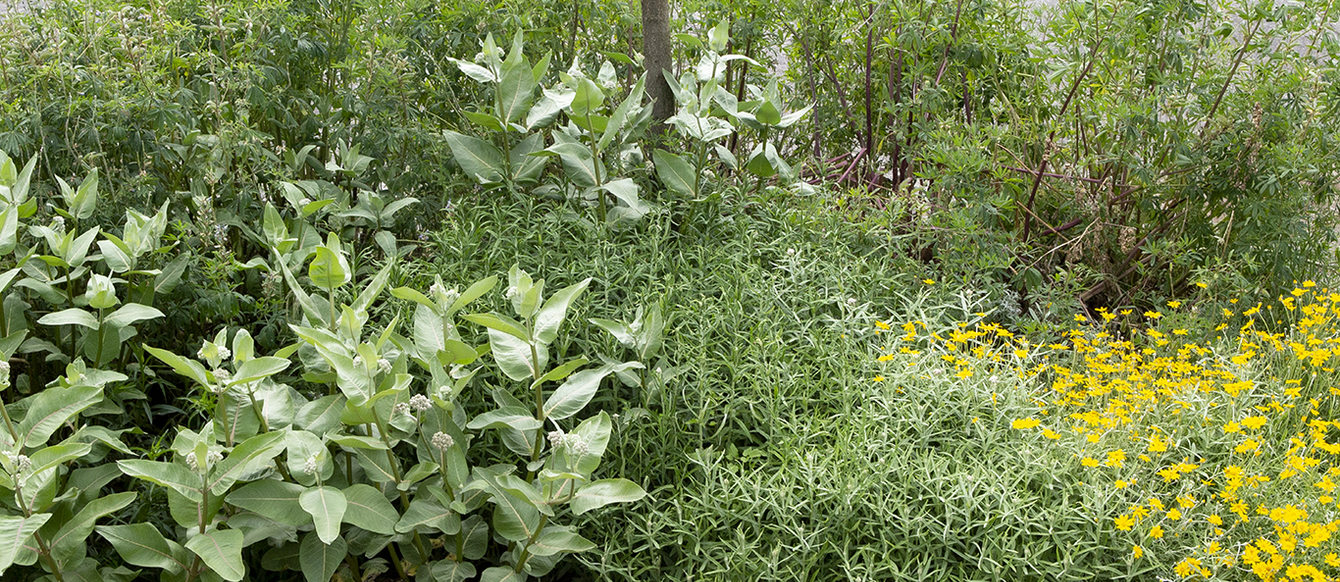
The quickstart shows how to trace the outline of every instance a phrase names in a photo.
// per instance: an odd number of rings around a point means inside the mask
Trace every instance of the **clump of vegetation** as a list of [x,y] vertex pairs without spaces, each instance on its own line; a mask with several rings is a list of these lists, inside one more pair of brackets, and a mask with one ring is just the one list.
[[1335,579],[1337,403],[1336,187],[1335,14],[1329,5],[1092,2],[1049,4],[916,0],[864,3],[579,0],[575,2],[52,0],[0,15],[0,538],[0,571],[7,579],[328,580],[960,580]]
[[993,322],[959,327],[938,334],[916,321],[907,322],[878,359],[902,373],[943,374],[966,380],[985,374],[1030,398],[1034,412],[1014,420],[999,414],[975,422],[1005,423],[1046,443],[1061,457],[1081,467],[1079,475],[1101,501],[1092,505],[1095,533],[1128,543],[1130,564],[1153,562],[1163,576],[1242,578],[1249,574],[1261,580],[1324,580],[1340,571],[1332,539],[1340,525],[1335,479],[1340,476],[1340,424],[1336,423],[1339,296],[1307,280],[1288,295],[1238,312],[1231,308],[1210,309],[1200,304],[1170,301],[1164,311],[1100,310],[1095,322],[1076,314],[1077,325],[1050,343],[1035,343]]

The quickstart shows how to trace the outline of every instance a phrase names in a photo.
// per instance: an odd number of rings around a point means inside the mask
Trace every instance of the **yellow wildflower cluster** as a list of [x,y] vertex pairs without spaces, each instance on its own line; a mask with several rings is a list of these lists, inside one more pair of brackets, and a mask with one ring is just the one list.
[[[1097,322],[1084,317],[1058,341],[1037,346],[996,324],[960,325],[946,333],[933,333],[918,321],[905,324],[880,361],[928,350],[941,358],[906,358],[909,365],[950,366],[959,379],[985,375],[1016,379],[1036,408],[1035,415],[1010,420],[1011,428],[1037,435],[1075,457],[1089,485],[1111,489],[1121,502],[1114,514],[1099,517],[1112,528],[1132,559],[1158,559],[1180,578],[1310,581],[1340,580],[1340,501],[1340,374],[1340,295],[1306,283],[1275,302],[1243,310],[1223,309],[1195,327],[1214,328],[1213,338],[1197,338],[1182,327],[1197,314],[1098,310]],[[1123,332],[1116,325],[1138,322]],[[1264,331],[1279,324],[1284,332]]]

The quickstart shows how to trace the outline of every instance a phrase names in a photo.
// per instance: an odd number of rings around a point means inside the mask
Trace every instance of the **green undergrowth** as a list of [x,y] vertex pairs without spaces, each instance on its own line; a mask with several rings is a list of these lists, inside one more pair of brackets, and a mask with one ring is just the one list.
[[[1076,470],[1010,435],[1008,418],[1018,404],[1001,383],[914,376],[873,382],[874,320],[958,321],[1001,311],[1000,300],[981,290],[993,283],[946,271],[950,264],[923,264],[865,226],[836,218],[819,200],[781,205],[745,203],[708,222],[705,232],[677,235],[653,222],[643,229],[602,236],[556,214],[509,203],[462,206],[435,238],[434,271],[465,281],[516,262],[561,283],[593,274],[590,305],[625,306],[627,318],[635,305],[660,302],[669,323],[657,377],[644,394],[628,387],[595,404],[620,413],[608,462],[650,492],[647,499],[581,526],[603,551],[582,555],[563,575],[573,579],[782,580],[942,580],[1139,578],[1122,552],[1102,543],[1110,526],[1096,523],[1094,508],[1106,502],[1084,487]],[[575,342],[610,342],[591,329]]]

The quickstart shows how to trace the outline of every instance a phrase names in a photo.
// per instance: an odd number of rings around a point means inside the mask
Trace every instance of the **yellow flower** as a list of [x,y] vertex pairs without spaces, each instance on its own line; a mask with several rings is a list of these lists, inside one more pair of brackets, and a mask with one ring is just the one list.
[[1173,309],[1175,309],[1179,308],[1182,304],[1182,302],[1174,300],[1175,301],[1171,301],[1167,302],[1167,306]]
[[1090,457],[1085,457],[1081,459],[1081,465],[1091,468],[1098,467],[1100,463],[1097,459]]
[[1115,487],[1118,489],[1123,489],[1129,486],[1130,482],[1123,480],[1117,480],[1115,483]]
[[1249,416],[1241,421],[1242,426],[1248,429],[1255,430],[1260,428],[1266,424],[1268,419],[1266,417],[1257,415],[1258,416]]
[[1218,514],[1213,514],[1206,518],[1208,522],[1216,526],[1222,526],[1223,522],[1222,518]]
[[1143,315],[1148,318],[1157,320],[1162,317],[1162,313],[1155,311],[1146,311]]
[[881,375],[878,375],[871,379],[875,382],[882,382],[886,379]]
[[1135,522],[1129,515],[1122,515],[1115,518],[1114,523],[1117,529],[1123,531],[1127,531],[1131,530]]
[[933,279],[929,279],[923,279],[922,282],[927,285],[933,285],[937,283]]
[[1142,557],[1145,551],[1138,545],[1134,545],[1132,553],[1133,558],[1138,559]]
[[1044,437],[1052,440],[1056,440],[1060,438],[1060,434],[1050,429],[1044,429],[1042,433]]
[[1164,531],[1162,527],[1158,525],[1154,525],[1151,529],[1149,533],[1151,537],[1157,539],[1161,539],[1164,535]]
[[1031,429],[1036,427],[1040,424],[1039,420],[1029,417],[1030,418],[1017,419],[1011,422],[1011,429]]
[[1340,568],[1340,557],[1334,552],[1325,555],[1325,560],[1326,564],[1333,567]]
[[1174,567],[1175,573],[1184,578],[1189,576],[1193,573],[1200,573],[1201,569],[1201,561],[1194,558],[1185,558]]
[[1150,452],[1166,452],[1168,447],[1168,442],[1163,440],[1157,435],[1153,435],[1148,445],[1147,450]]
[[1172,508],[1166,513],[1167,519],[1175,521],[1179,520],[1183,517],[1180,509],[1176,508]]

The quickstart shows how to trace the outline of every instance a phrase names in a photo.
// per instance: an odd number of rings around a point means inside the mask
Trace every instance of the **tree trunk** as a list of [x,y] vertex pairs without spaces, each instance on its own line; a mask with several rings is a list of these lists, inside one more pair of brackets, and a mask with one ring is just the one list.
[[653,110],[653,120],[658,128],[663,127],[663,122],[674,114],[675,108],[674,96],[663,75],[672,68],[669,26],[669,0],[641,0],[644,65],[648,75],[646,86],[646,94],[654,101]]

